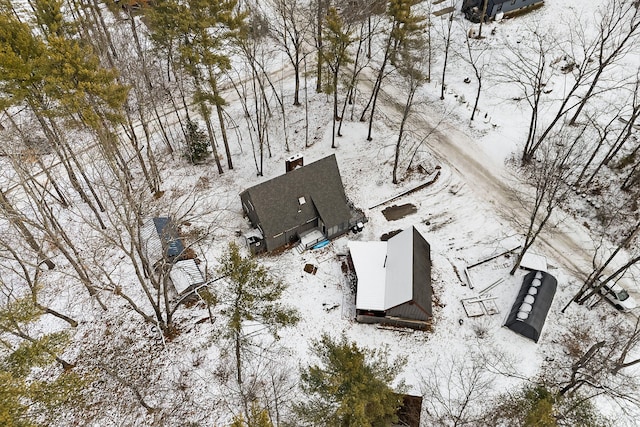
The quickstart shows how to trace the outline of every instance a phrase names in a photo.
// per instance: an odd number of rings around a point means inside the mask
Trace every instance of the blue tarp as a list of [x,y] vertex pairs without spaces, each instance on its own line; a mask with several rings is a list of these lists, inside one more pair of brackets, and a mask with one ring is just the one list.
[[184,250],[184,246],[180,238],[176,228],[169,217],[158,217],[153,219],[156,230],[162,242],[164,255],[170,259],[174,258],[182,254]]

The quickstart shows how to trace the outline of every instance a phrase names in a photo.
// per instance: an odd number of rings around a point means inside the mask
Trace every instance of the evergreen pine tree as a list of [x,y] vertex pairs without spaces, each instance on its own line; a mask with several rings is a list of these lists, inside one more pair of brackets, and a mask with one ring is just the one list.
[[203,162],[210,154],[209,149],[209,142],[205,133],[199,129],[198,124],[188,119],[187,124],[187,131],[186,144],[187,148],[186,153],[186,157],[191,163],[196,164]]
[[[44,313],[28,298],[7,300],[0,308],[0,425],[10,427],[30,427],[51,425],[57,417],[62,415],[71,407],[80,408],[82,404],[81,392],[84,382],[79,375],[71,371],[72,365],[57,356],[64,348],[69,340],[64,332],[52,333],[37,337],[30,336],[25,330],[25,324],[35,321]],[[41,371],[33,368],[47,368],[54,362],[60,362],[65,369],[55,377],[40,378]]]
[[243,326],[245,322],[250,321],[258,322],[265,326],[273,336],[277,338],[277,333],[280,328],[292,325],[298,322],[298,316],[295,310],[282,305],[279,301],[286,287],[281,281],[272,276],[266,267],[259,264],[256,259],[243,257],[237,245],[231,243],[228,250],[220,260],[220,266],[217,273],[226,278],[225,294],[221,299],[226,306],[223,311],[227,318],[226,328],[228,337],[232,340],[235,352],[238,384],[242,384],[242,354],[245,347],[249,342],[249,337],[243,333]]
[[242,414],[235,417],[230,427],[275,427],[269,417],[268,411],[266,409],[262,409],[255,403],[251,405],[250,414],[245,418]]
[[[313,342],[313,352],[320,360],[320,364],[308,366],[301,371],[301,387],[306,401],[296,406],[296,412],[308,425],[334,427],[387,426],[398,420],[396,414],[403,398],[390,387],[407,361],[401,357],[389,363],[387,350],[369,350],[358,347],[355,342],[349,342],[344,334],[340,340],[335,340],[325,333],[321,339]],[[404,384],[400,382],[398,391],[402,391]]]
[[236,37],[243,24],[247,14],[238,10],[238,0],[189,0],[185,2],[179,2],[175,0],[158,0],[146,13],[147,22],[152,32],[152,39],[156,44],[175,54],[170,57],[173,64],[186,72],[193,79],[195,90],[193,96],[205,122],[219,174],[223,172],[214,139],[213,130],[210,123],[211,115],[209,105],[215,106],[229,169],[233,169],[233,165],[223,115],[223,107],[227,104],[218,89],[218,81],[220,73],[227,71],[231,66],[227,51],[228,44]]

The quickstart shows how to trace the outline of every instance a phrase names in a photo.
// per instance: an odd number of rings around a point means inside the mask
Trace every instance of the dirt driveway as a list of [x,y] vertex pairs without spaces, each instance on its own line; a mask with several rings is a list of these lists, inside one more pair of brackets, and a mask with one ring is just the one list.
[[[415,111],[410,120],[410,126],[417,134],[416,138],[426,137],[431,132],[427,139],[428,146],[443,164],[448,164],[475,196],[488,202],[499,216],[510,223],[513,230],[523,230],[523,225],[527,224],[530,213],[522,205],[515,196],[515,189],[527,191],[527,187],[502,164],[489,157],[471,137],[450,123],[439,119],[440,113],[425,104],[420,104],[420,111]],[[586,249],[592,246],[587,230],[570,216],[564,215],[561,222],[551,230],[545,230],[536,241],[536,251],[542,251],[556,264],[565,268],[578,277],[583,278],[590,272],[592,254]],[[403,105],[385,93],[380,109],[392,120],[399,120]]]

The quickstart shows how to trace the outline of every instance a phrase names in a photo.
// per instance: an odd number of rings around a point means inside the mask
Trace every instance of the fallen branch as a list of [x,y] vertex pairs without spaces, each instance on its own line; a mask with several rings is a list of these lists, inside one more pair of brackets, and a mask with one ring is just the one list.
[[507,254],[511,253],[520,248],[521,248],[521,245],[518,245],[518,246],[512,249],[504,251],[504,252],[489,257],[481,260],[473,264],[466,267],[467,269],[471,269],[472,268],[490,261],[500,257]]
[[437,181],[440,175],[441,171],[438,169],[433,178],[428,181],[408,190],[405,191],[399,194],[370,207],[369,209],[373,209],[384,204],[414,192],[422,189],[430,185],[431,185]]

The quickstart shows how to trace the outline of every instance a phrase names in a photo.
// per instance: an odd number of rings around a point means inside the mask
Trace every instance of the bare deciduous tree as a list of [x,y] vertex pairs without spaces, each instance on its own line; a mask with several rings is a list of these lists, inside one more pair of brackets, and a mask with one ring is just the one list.
[[513,44],[508,47],[510,54],[502,68],[498,70],[497,75],[501,81],[517,86],[522,94],[522,98],[526,101],[531,110],[527,137],[524,146],[522,158],[523,162],[528,161],[535,151],[534,146],[539,120],[539,111],[544,88],[553,76],[549,64],[552,53],[555,49],[556,43],[551,36],[534,27],[525,32],[523,37],[524,43]]
[[470,65],[473,70],[477,85],[477,89],[474,103],[470,119],[473,122],[477,110],[481,94],[484,71],[488,64],[492,62],[490,54],[489,46],[481,40],[474,40],[470,35],[471,28],[463,28],[466,36],[465,40],[466,50],[464,54],[459,54],[466,63]]
[[304,15],[307,10],[301,0],[270,0],[272,8],[276,11],[277,20],[270,25],[271,34],[283,50],[290,62],[294,70],[294,97],[293,106],[300,106],[299,96],[301,85],[302,64],[308,53],[305,51],[304,46],[308,33],[309,27],[307,24],[308,19]]
[[591,60],[595,59],[597,63],[593,69],[591,81],[585,94],[581,96],[581,100],[569,123],[574,124],[588,101],[590,100],[604,72],[636,46],[640,32],[640,9],[631,2],[620,0],[610,0],[606,3],[601,5],[595,18],[598,30],[596,38],[594,56],[586,59]]
[[580,401],[590,401],[596,397],[607,399],[629,415],[640,412],[640,400],[637,396],[640,385],[633,371],[629,368],[639,362],[631,355],[638,344],[639,326],[637,321],[631,322],[626,318],[618,316],[602,316],[599,322],[594,322],[592,316],[589,320],[578,317],[574,320],[566,328],[559,342],[563,347],[563,351],[543,368],[542,376],[548,385],[557,390],[560,397],[578,397]]
[[0,238],[0,248],[2,253],[7,255],[0,255],[0,276],[12,282],[12,293],[30,299],[32,306],[43,313],[52,315],[66,322],[73,327],[78,327],[78,321],[42,303],[40,295],[43,293],[43,286],[40,279],[42,274],[41,262],[39,260],[39,254],[30,248],[26,248],[19,244],[19,238],[11,238],[11,235],[5,231]]
[[[443,65],[442,72],[442,81],[440,97],[441,100],[444,100],[444,96],[446,87],[446,72],[448,64],[449,57],[449,53],[451,41],[451,36],[454,16],[453,12],[441,17],[441,35],[443,39],[444,45],[443,47],[444,51]],[[450,6],[455,7],[455,1],[449,1]]]
[[406,125],[412,110],[415,95],[419,87],[426,82],[426,76],[424,72],[425,63],[424,56],[421,56],[421,49],[424,45],[424,41],[422,37],[418,37],[411,35],[404,40],[403,46],[398,51],[395,59],[397,70],[403,80],[404,91],[407,97],[403,106],[398,135],[396,142],[392,178],[393,184],[398,184],[398,167],[400,160],[402,144]]
[[[602,287],[610,282],[617,282],[632,267],[640,262],[640,254],[635,250],[627,252],[629,248],[636,248],[638,233],[640,229],[640,221],[627,215],[625,209],[615,208],[618,211],[601,215],[609,219],[602,226],[600,240],[594,251],[592,261],[592,269],[584,280],[583,285],[568,303],[562,308],[564,313],[572,302],[583,304],[596,295],[600,296],[599,292]],[[613,226],[622,231],[618,236],[618,240],[613,247],[609,247],[609,235],[605,230]],[[612,269],[616,270],[608,273]]]
[[424,415],[430,425],[445,425],[452,426],[475,425],[482,425],[486,415],[483,409],[483,401],[488,401],[487,394],[490,390],[495,379],[496,373],[492,373],[485,355],[474,353],[465,358],[454,356],[437,360],[425,371],[420,373],[420,385],[425,407]]
[[560,204],[571,190],[567,182],[572,173],[576,163],[575,158],[580,152],[580,145],[583,131],[575,135],[570,135],[565,132],[555,136],[554,142],[549,141],[545,146],[538,151],[537,161],[533,163],[526,169],[527,175],[526,181],[533,185],[534,191],[533,197],[517,197],[528,217],[527,221],[522,225],[526,231],[524,233],[524,242],[515,262],[510,274],[515,274],[526,253],[534,243],[543,230],[553,223],[552,216]]
[[336,130],[336,122],[343,119],[338,114],[338,86],[340,74],[342,70],[342,66],[352,62],[348,49],[355,40],[352,36],[353,30],[353,24],[342,17],[334,7],[330,7],[328,11],[324,25],[323,35],[326,45],[322,51],[322,58],[329,68],[331,72],[332,80],[331,85],[327,87],[328,91],[333,94],[333,114],[332,143],[331,148],[336,148],[335,142]]

